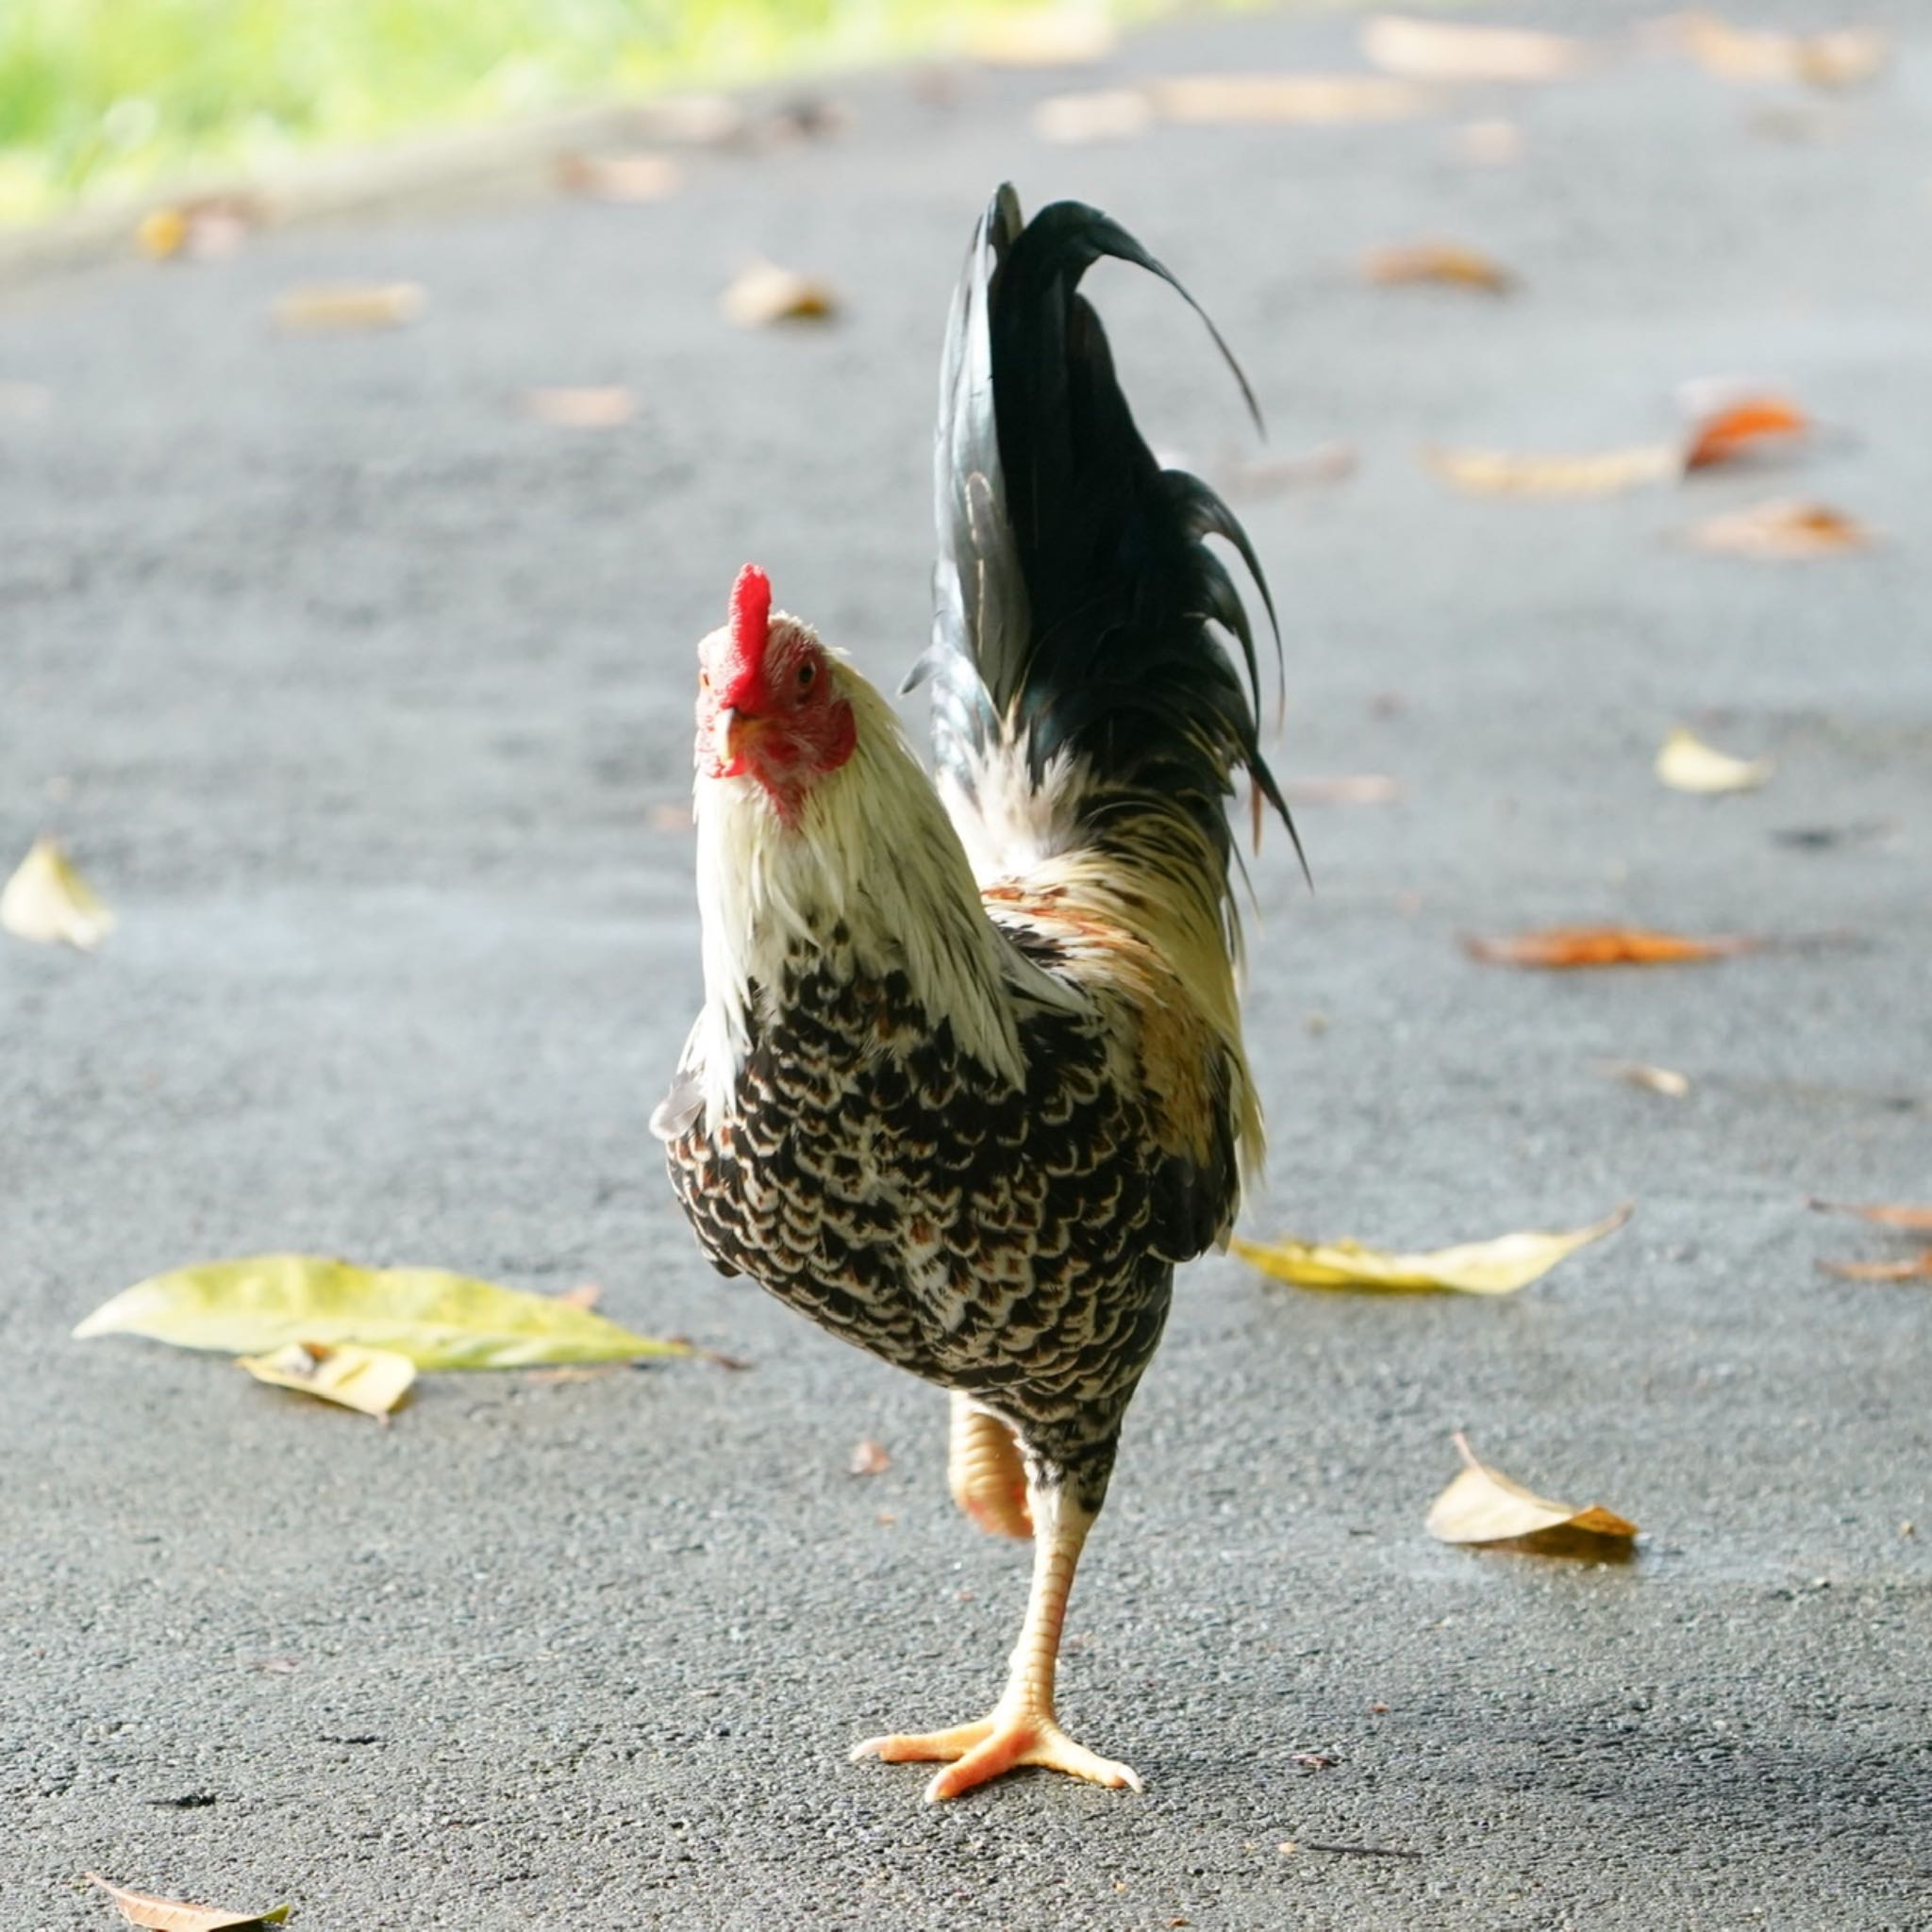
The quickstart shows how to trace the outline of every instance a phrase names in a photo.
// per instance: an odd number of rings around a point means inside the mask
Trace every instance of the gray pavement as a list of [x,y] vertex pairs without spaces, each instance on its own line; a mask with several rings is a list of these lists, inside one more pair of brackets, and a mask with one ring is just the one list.
[[[237,1905],[292,1900],[314,1928],[724,1927],[1921,1928],[1932,1924],[1932,1306],[1924,1288],[1829,1281],[1814,1261],[1904,1245],[1806,1213],[1806,1194],[1923,1200],[1932,1187],[1926,501],[1932,498],[1932,23],[1899,4],[1900,59],[1871,92],[1787,103],[1651,57],[1387,128],[1178,130],[1079,152],[1039,145],[1026,109],[1066,76],[968,76],[947,105],[890,75],[849,85],[853,129],[779,157],[699,156],[681,197],[648,209],[547,201],[273,235],[224,265],[116,269],[12,293],[0,308],[0,380],[50,392],[0,427],[0,855],[58,828],[124,917],[98,958],[0,944],[0,1925],[102,1925],[79,1873]],[[699,992],[685,795],[692,647],[746,557],[869,671],[894,681],[925,628],[927,444],[938,340],[958,256],[986,191],[1010,174],[1030,204],[1075,192],[1111,208],[1190,281],[1247,362],[1282,454],[1341,439],[1361,461],[1339,488],[1236,498],[1273,575],[1289,635],[1287,774],[1391,773],[1398,804],[1306,810],[1313,898],[1278,841],[1259,861],[1251,1016],[1274,1152],[1248,1224],[1424,1244],[1638,1208],[1630,1227],[1510,1301],[1318,1298],[1214,1257],[1189,1271],[1075,1599],[1063,1704],[1075,1732],[1141,1770],[1144,1798],[1027,1775],[941,1810],[920,1806],[918,1771],[845,1763],[857,1736],[966,1716],[991,1697],[1022,1604],[1024,1555],[969,1532],[943,1497],[941,1401],[706,1270],[678,1220],[645,1127]],[[454,1266],[544,1291],[598,1279],[617,1317],[748,1357],[748,1374],[682,1363],[558,1387],[522,1374],[433,1378],[388,1430],[253,1385],[219,1359],[66,1333],[108,1293],[165,1265],[279,1246]],[[1606,448],[1667,431],[1677,381],[1733,371],[1777,380],[1843,431],[1795,468],[1575,505],[1460,499],[1421,470],[1421,442]],[[1617,1569],[1441,1548],[1422,1532],[1459,1425],[1512,1473],[1643,1524],[1641,1555]],[[1244,446],[1238,402],[1186,310],[1118,271],[1096,283],[1149,433],[1215,475]],[[1653,974],[1541,977],[1469,963],[1457,934],[1595,917],[1848,941]],[[1695,516],[1793,489],[1842,504],[1889,539],[1866,557],[1781,568],[1700,555],[1670,539]],[[1137,39],[1103,74],[1355,63],[1349,18],[1200,20]],[[336,275],[422,280],[427,317],[392,336],[280,340],[265,312],[288,284]],[[1492,248],[1527,278],[1512,302],[1359,286],[1361,249],[1439,231]],[[851,313],[824,334],[734,334],[712,304],[754,249],[834,277]],[[1648,759],[1678,720],[1780,762],[1768,791],[1713,802],[1662,791]],[[526,387],[618,382],[641,398],[628,427],[574,434],[518,416]],[[1599,1055],[1675,1065],[1695,1083],[1677,1104],[1592,1073]],[[1459,159],[1456,126],[1505,114],[1523,129],[1517,166]],[[1873,821],[1890,837],[1807,851],[1772,834]],[[889,1445],[887,1474],[847,1476],[858,1438]]]

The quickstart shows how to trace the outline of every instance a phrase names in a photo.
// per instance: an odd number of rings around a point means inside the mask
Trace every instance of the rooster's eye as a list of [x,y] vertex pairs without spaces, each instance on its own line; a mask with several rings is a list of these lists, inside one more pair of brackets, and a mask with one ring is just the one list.
[[808,691],[814,682],[816,674],[815,664],[808,659],[800,664],[795,675],[796,689],[801,692]]

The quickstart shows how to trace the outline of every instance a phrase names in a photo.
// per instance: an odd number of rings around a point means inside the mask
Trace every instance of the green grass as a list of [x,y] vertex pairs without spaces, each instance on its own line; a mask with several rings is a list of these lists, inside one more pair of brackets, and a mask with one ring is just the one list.
[[170,176],[230,171],[242,179],[307,147],[358,143],[425,128],[473,124],[578,101],[633,95],[671,87],[738,82],[800,67],[871,59],[941,44],[960,19],[1028,8],[1036,0],[0,0],[0,222],[37,219],[82,197],[140,189]]

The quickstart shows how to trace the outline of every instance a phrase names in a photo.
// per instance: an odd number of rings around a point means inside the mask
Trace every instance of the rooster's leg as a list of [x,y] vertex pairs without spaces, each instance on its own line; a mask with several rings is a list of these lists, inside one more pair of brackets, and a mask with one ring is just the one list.
[[1057,1663],[1066,1605],[1076,1563],[1095,1512],[1081,1507],[1064,1487],[1029,1487],[1028,1500],[1034,1525],[1035,1564],[1027,1612],[1003,1696],[987,1720],[931,1734],[897,1734],[870,1740],[856,1747],[853,1756],[874,1755],[887,1761],[945,1761],[948,1765],[925,1788],[928,1802],[951,1798],[1023,1765],[1055,1769],[1108,1787],[1141,1789],[1141,1779],[1128,1766],[1105,1759],[1071,1740],[1058,1726],[1054,1707]]
[[1030,1537],[1033,1527],[1027,1506],[1027,1482],[1018,1446],[1010,1427],[997,1417],[973,1407],[966,1397],[955,1391],[952,1396],[947,1480],[958,1507],[985,1531],[1021,1538]]

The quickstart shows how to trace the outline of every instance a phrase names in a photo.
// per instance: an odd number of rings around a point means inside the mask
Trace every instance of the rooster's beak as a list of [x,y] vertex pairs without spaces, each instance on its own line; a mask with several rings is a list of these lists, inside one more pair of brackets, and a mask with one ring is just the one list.
[[729,706],[719,710],[714,728],[713,756],[719,776],[740,776],[747,770],[746,755],[758,742],[767,729],[767,721],[756,715],[741,713]]

